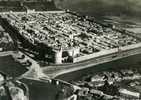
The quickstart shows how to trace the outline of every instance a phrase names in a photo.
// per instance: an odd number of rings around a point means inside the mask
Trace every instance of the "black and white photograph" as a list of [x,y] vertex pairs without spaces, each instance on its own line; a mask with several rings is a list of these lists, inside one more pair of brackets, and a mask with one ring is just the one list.
[[0,100],[141,100],[141,0],[0,0]]

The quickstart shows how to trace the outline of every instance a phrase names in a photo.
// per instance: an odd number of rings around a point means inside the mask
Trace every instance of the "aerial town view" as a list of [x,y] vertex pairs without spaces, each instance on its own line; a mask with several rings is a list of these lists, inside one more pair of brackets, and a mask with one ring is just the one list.
[[115,0],[50,0],[0,0],[0,100],[141,100],[141,27],[140,12],[141,2],[138,0],[133,1],[131,0],[119,0],[119,3]]

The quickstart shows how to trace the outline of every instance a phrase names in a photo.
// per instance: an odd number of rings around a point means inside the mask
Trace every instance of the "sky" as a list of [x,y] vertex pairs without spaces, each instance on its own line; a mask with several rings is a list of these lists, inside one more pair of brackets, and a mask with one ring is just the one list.
[[103,15],[107,14],[122,15],[141,16],[141,0],[55,0],[57,5],[60,7],[67,9],[69,9],[80,12],[89,14],[94,15]]

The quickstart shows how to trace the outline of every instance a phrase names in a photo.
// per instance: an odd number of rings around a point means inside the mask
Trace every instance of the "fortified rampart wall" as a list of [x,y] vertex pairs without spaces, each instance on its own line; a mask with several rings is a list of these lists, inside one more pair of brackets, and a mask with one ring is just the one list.
[[74,59],[74,63],[80,62],[86,60],[90,59],[95,58],[95,61],[101,61],[106,60],[107,61],[108,60],[117,59],[125,57],[132,55],[138,54],[141,53],[141,43],[136,44],[123,47],[113,49],[109,50],[100,51],[100,52],[87,55],[75,58]]

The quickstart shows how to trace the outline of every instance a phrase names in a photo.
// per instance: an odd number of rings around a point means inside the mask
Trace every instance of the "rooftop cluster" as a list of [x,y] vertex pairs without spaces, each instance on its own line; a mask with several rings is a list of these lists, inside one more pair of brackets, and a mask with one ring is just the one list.
[[85,55],[85,54],[89,54],[103,50],[108,49],[116,48],[129,45],[138,43],[140,41],[135,38],[129,35],[122,33],[111,28],[105,27],[92,21],[87,19],[88,18],[84,18],[69,13],[63,12],[57,13],[59,12],[41,12],[39,13],[12,13],[1,15],[5,18],[10,22],[12,26],[16,27],[22,35],[34,43],[38,42],[46,44],[47,46],[57,50],[61,48],[65,50],[72,48],[79,47],[80,49],[80,54]]
[[[128,69],[124,69],[117,71],[109,71],[101,72],[95,75],[93,74],[88,74],[88,76],[84,76],[80,81],[76,82],[73,83],[79,86],[83,88],[81,89],[83,90],[79,91],[78,96],[80,98],[92,98],[87,100],[91,100],[93,98],[99,98],[103,100],[113,100],[111,99],[117,100],[122,99],[124,100],[129,98],[131,99],[136,98],[140,98],[140,96],[141,90],[139,88],[141,85],[140,81],[141,75],[137,68],[133,68]],[[91,95],[94,93],[96,95]],[[116,98],[118,99],[113,99]]]

